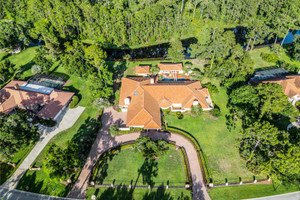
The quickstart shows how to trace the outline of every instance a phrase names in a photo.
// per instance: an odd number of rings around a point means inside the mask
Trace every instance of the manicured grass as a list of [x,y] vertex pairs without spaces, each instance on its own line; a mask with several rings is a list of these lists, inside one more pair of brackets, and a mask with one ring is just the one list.
[[[257,49],[252,51],[250,55],[254,62],[255,63],[254,68],[257,69],[271,67],[276,65],[276,63],[269,63],[263,60],[260,55],[262,53],[268,53],[273,54],[275,53],[271,51],[269,47],[264,47],[266,48]],[[285,61],[291,64],[296,65],[299,67],[300,67],[300,62],[298,62],[290,58],[288,54],[285,52],[288,50],[284,49],[283,49],[282,53],[278,55],[281,61]]]
[[191,200],[192,198],[191,194],[189,190],[181,189],[151,189],[153,190],[148,189],[134,188],[136,189],[120,188],[88,188],[86,192],[86,200],[90,200],[92,195],[96,195],[96,199],[99,200],[130,200],[134,199],[138,200],[142,199],[147,200],[180,200]]
[[165,154],[155,161],[151,160],[146,160],[140,153],[135,151],[131,149],[126,149],[116,154],[110,159],[106,161],[101,165],[96,178],[95,181],[98,184],[106,184],[123,185],[121,184],[130,185],[144,186],[153,185],[158,186],[162,184],[167,184],[167,182],[169,186],[185,186],[184,172],[182,167],[180,154],[176,150],[170,149]]
[[227,178],[229,182],[238,182],[240,177],[244,181],[253,179],[253,174],[248,171],[245,166],[245,162],[240,157],[238,152],[236,138],[238,138],[241,124],[238,120],[236,129],[229,131],[226,125],[226,115],[230,113],[226,106],[228,99],[225,88],[219,88],[219,94],[212,94],[212,99],[215,104],[220,107],[221,112],[221,116],[216,120],[211,119],[209,116],[203,115],[196,118],[186,115],[182,120],[178,120],[174,114],[170,114],[166,115],[165,119],[168,123],[168,125],[182,129],[188,132],[196,138],[202,149],[206,158],[209,174],[215,184],[225,183],[225,178]]
[[[42,167],[41,171],[30,171],[28,170],[19,183],[17,187],[18,189],[25,190],[27,185],[29,187],[29,191],[37,193],[41,193],[56,196],[65,196],[70,189],[67,185],[61,184],[59,180],[53,179],[45,170],[43,166],[43,159],[46,151],[51,143],[54,143],[64,148],[67,141],[69,140],[73,140],[80,143],[80,138],[84,137],[85,135],[90,134],[87,129],[85,125],[89,123],[93,119],[95,119],[97,112],[97,108],[95,108],[89,98],[90,94],[85,80],[75,76],[68,76],[63,68],[58,61],[53,64],[51,75],[60,76],[71,81],[63,90],[71,91],[75,92],[77,96],[81,99],[78,105],[86,108],[73,126],[67,130],[60,133],[53,138],[43,150],[36,159],[34,163],[34,167]],[[80,172],[80,168],[78,172]]]
[[275,184],[269,184],[265,185],[250,185],[236,186],[222,187],[214,188],[208,191],[210,196],[212,200],[226,200],[230,199],[231,200],[244,199],[261,197],[266,196],[275,195],[292,192],[299,191],[299,186],[294,185],[290,185],[286,186]]

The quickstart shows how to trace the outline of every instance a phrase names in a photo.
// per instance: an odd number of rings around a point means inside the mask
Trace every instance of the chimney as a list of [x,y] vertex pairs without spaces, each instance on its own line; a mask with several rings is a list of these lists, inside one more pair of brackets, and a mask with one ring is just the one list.
[[151,78],[150,80],[150,84],[154,84],[155,81],[154,78]]
[[14,87],[16,90],[20,89],[19,84],[17,82],[14,86]]

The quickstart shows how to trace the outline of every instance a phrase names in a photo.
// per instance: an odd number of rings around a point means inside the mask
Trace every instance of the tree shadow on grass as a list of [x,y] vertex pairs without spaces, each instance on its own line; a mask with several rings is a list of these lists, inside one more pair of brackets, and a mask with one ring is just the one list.
[[43,193],[48,194],[41,190],[44,183],[43,181],[37,181],[36,178],[36,173],[39,173],[36,171],[32,173],[29,171],[27,171],[23,176],[19,182],[17,186],[17,190],[18,189],[31,192],[38,193]]
[[[97,200],[132,200],[133,198],[133,189],[130,189],[126,187],[120,186],[121,187],[112,188],[112,187],[107,189],[102,193],[100,197],[97,198]],[[97,197],[96,192],[98,195],[99,191],[99,190],[97,189],[95,194]]]
[[146,193],[143,197],[142,199],[145,200],[177,200],[189,200],[192,199],[188,196],[185,196],[182,192],[179,197],[178,195],[176,198],[172,197],[170,192],[166,192],[166,188],[165,188],[164,184],[162,184],[157,188],[159,189],[154,190],[149,193]]
[[101,127],[101,122],[97,121],[97,120],[90,117],[88,117],[85,121],[80,127],[77,132],[73,137],[71,140],[77,144],[79,157],[80,157],[80,161],[83,163],[85,163],[87,157],[92,145],[93,145],[94,141],[97,136],[98,132]]
[[12,167],[14,166],[8,165],[9,164],[2,162],[4,163],[0,163],[0,185],[6,181],[9,177],[14,168]]
[[157,177],[158,173],[158,162],[156,160],[150,159],[146,159],[140,169],[138,171],[140,175],[141,173],[143,180],[143,184],[146,184],[152,186],[150,187],[154,186],[155,182],[153,180],[154,177]]
[[96,164],[95,168],[99,168],[99,171],[97,172],[97,176],[95,181],[99,184],[103,184],[104,179],[106,178],[108,174],[107,172],[109,165],[108,166],[108,161],[111,161],[116,154],[117,156],[117,152],[119,152],[120,148],[120,146],[118,146],[118,147],[105,153],[101,158],[100,156],[98,163],[99,163],[98,167]]
[[79,101],[82,99],[82,95],[80,94],[80,90],[76,88],[72,85],[68,85],[70,86],[64,86],[63,89],[65,91],[74,92],[76,95],[77,97],[78,95]]

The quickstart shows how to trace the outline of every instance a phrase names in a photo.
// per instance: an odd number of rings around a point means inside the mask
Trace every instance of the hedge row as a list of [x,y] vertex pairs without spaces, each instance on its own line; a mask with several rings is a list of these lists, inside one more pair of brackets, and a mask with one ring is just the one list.
[[191,170],[190,172],[189,162],[187,156],[187,154],[184,148],[180,147],[179,150],[179,152],[181,156],[184,160],[183,161],[183,166],[185,173],[186,183],[190,184],[192,183]]
[[198,158],[199,162],[203,177],[203,181],[205,184],[206,185],[208,184],[209,176],[208,170],[206,164],[206,160],[202,150],[199,144],[195,138],[191,135],[189,133],[177,128],[169,126],[166,126],[166,131],[172,132],[172,133],[176,134],[176,133],[184,136],[188,139],[190,140],[197,152],[198,156]]
[[260,55],[263,60],[270,63],[275,63],[280,60],[279,59],[279,58],[276,54],[262,53]]

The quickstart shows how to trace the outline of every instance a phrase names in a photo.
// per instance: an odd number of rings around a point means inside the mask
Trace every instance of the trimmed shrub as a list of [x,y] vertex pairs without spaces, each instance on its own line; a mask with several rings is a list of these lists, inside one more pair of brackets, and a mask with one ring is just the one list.
[[297,101],[295,104],[295,106],[300,107],[300,101]]
[[109,129],[110,134],[116,136],[120,135],[119,134],[119,130],[118,126],[114,124],[115,125],[112,125]]
[[270,63],[275,63],[280,60],[279,59],[279,58],[276,54],[262,53],[260,55],[263,60]]
[[183,116],[181,112],[176,112],[176,115],[178,119],[183,119],[184,116]]
[[74,95],[72,98],[72,100],[70,104],[69,103],[69,108],[73,108],[78,104],[79,100],[79,98],[78,97]]
[[203,111],[201,106],[200,105],[194,106],[194,104],[191,108],[191,114],[194,118],[195,117],[199,116],[202,112]]
[[215,108],[209,112],[215,117],[216,117],[220,116],[221,112],[219,107],[217,106],[215,106]]
[[56,122],[53,120],[51,119],[47,120],[49,119],[38,118],[37,121],[39,123],[46,126],[52,127],[56,125]]

